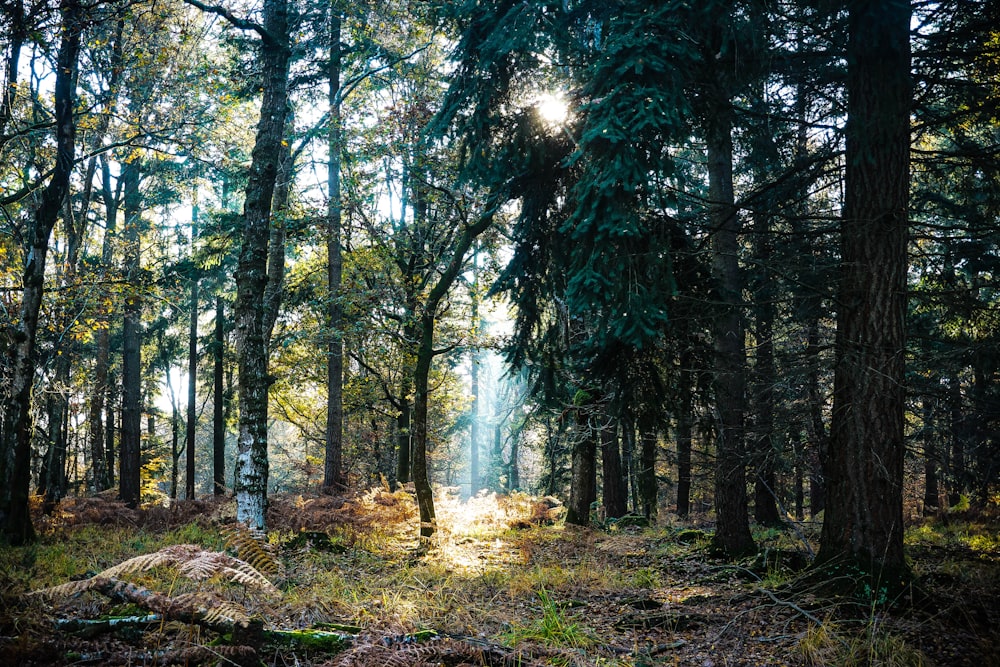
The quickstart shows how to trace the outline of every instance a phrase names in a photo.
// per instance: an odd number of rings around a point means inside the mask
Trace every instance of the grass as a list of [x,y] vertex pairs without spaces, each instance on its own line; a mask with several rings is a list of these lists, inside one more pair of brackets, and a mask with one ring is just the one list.
[[884,630],[878,622],[873,620],[860,631],[850,631],[833,622],[810,626],[798,646],[798,651],[808,667],[825,667],[831,665],[842,667],[932,667],[932,663],[923,653],[907,644],[902,637]]
[[524,641],[536,641],[546,646],[572,648],[586,648],[595,644],[597,640],[593,632],[582,625],[569,619],[547,590],[543,587],[537,594],[541,607],[541,615],[525,623],[515,623],[506,635],[507,641],[511,644],[516,645]]
[[[609,532],[559,526],[510,527],[532,513],[531,498],[483,496],[464,502],[450,494],[438,496],[440,530],[427,552],[417,552],[415,511],[408,495],[376,489],[340,506],[327,499],[277,499],[282,519],[274,521],[270,542],[280,547],[281,570],[273,577],[284,596],[272,600],[229,587],[223,593],[262,620],[267,628],[307,628],[329,623],[359,627],[366,636],[393,637],[428,629],[510,647],[543,646],[554,651],[542,660],[549,664],[609,665],[730,663],[907,667],[923,667],[929,663],[904,638],[914,636],[889,617],[860,622],[837,615],[831,604],[799,597],[785,605],[755,592],[761,587],[777,593],[792,575],[779,564],[758,569],[759,580],[731,575],[754,566],[742,563],[736,568],[708,560],[704,549],[711,534],[671,519],[666,525]],[[12,611],[7,619],[0,613],[0,659],[4,658],[4,637],[23,636],[23,647],[52,641],[51,615],[89,617],[109,611],[109,602],[93,594],[57,602],[53,609],[11,603],[21,591],[55,585],[171,544],[192,543],[211,551],[223,548],[225,539],[216,524],[199,516],[154,530],[81,523],[52,528],[36,546],[18,549],[0,548],[0,606]],[[988,521],[973,522],[951,515],[946,525],[926,521],[907,532],[907,544],[918,554],[914,569],[940,577],[961,604],[976,596],[988,606],[990,596],[966,592],[997,590],[1000,568],[990,559],[999,537]],[[771,554],[802,547],[794,534],[765,528],[755,536]],[[177,590],[175,573],[155,570],[141,573],[141,584],[158,591]],[[927,549],[947,555],[960,546],[963,554],[986,554],[977,560],[928,559]],[[311,656],[274,651],[275,663],[312,665]],[[317,530],[331,537],[327,551],[302,538]],[[157,645],[180,641],[169,628],[154,638]],[[819,625],[796,611],[796,606],[827,620]],[[669,620],[681,615],[686,621],[683,630]],[[952,620],[942,611],[933,623]],[[921,632],[945,632],[932,624]]]

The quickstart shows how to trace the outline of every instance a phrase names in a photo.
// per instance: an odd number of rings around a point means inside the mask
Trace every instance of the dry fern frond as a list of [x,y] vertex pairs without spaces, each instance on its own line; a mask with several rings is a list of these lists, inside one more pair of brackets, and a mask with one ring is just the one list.
[[280,596],[280,592],[268,578],[249,563],[225,553],[206,551],[195,545],[184,544],[168,546],[154,553],[136,557],[106,569],[90,579],[72,582],[33,592],[34,595],[65,596],[74,595],[94,588],[93,580],[117,580],[127,575],[149,570],[158,566],[173,566],[180,575],[195,581],[202,581],[218,575],[228,581],[255,588]]
[[241,523],[236,523],[228,526],[224,526],[221,531],[226,540],[227,545],[236,550],[239,559],[253,566],[257,571],[276,576],[280,571],[280,563],[272,546],[268,543],[266,533],[258,530],[252,529]]
[[172,545],[156,552],[135,557],[106,569],[96,575],[101,577],[116,578],[121,578],[135,573],[147,571],[161,565],[170,566],[194,557],[201,549],[194,545]]
[[73,581],[47,588],[31,591],[26,595],[33,596],[58,597],[70,597],[84,592],[91,589],[93,584],[94,578]]
[[538,667],[542,664],[520,653],[499,647],[487,645],[481,646],[467,641],[441,637],[419,645],[398,643],[387,645],[382,641],[374,642],[354,648],[341,654],[335,661],[328,663],[323,667],[431,667],[469,665],[481,665],[485,667]]

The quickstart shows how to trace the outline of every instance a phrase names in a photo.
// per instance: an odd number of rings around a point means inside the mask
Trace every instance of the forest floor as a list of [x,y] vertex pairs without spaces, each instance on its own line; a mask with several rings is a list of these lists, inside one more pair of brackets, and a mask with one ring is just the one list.
[[654,527],[575,528],[554,520],[558,510],[540,499],[486,495],[465,502],[444,494],[437,501],[438,532],[430,543],[419,544],[415,503],[409,493],[375,490],[353,497],[280,497],[272,499],[266,545],[255,552],[234,525],[232,500],[189,501],[134,512],[109,498],[68,499],[53,517],[35,516],[42,539],[30,548],[0,547],[0,664],[51,665],[253,664],[258,665],[687,665],[698,667],[777,665],[992,667],[1000,664],[1000,518],[997,511],[946,515],[908,527],[906,542],[919,593],[894,600],[830,597],[830,580],[820,596],[803,566],[814,548],[819,526],[801,522],[785,530],[755,529],[761,556],[734,564],[710,557],[710,524],[665,517]]

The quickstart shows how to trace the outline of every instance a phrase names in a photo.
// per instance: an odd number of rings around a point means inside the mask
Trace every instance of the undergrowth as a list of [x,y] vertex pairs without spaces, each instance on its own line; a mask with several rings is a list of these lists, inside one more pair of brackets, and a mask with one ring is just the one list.
[[[733,564],[708,559],[711,524],[669,517],[652,527],[614,525],[597,531],[561,525],[551,500],[483,495],[464,501],[445,491],[437,498],[440,531],[427,551],[417,551],[416,510],[410,493],[379,488],[348,498],[290,496],[273,499],[267,536],[252,537],[234,528],[231,507],[221,500],[119,517],[114,502],[86,501],[80,509],[99,523],[87,524],[65,508],[34,547],[0,549],[0,659],[33,655],[43,664],[66,664],[110,650],[107,638],[82,639],[52,633],[53,620],[135,614],[141,607],[106,595],[120,580],[161,596],[160,602],[201,601],[201,609],[221,609],[219,616],[191,614],[171,623],[114,635],[134,648],[152,645],[176,658],[181,647],[208,647],[209,642],[254,649],[242,658],[270,664],[402,664],[420,654],[447,664],[566,664],[632,667],[639,664],[822,665],[925,667],[936,650],[936,664],[990,666],[987,659],[953,660],[949,651],[978,651],[979,656],[996,655],[1000,642],[995,594],[1000,578],[996,559],[997,523],[989,518],[952,516],[919,524],[906,533],[916,572],[940,593],[940,610],[898,615],[846,605],[795,585],[809,573],[788,560],[814,547],[819,524],[802,523],[790,529],[755,528],[760,556]],[[316,628],[321,642],[347,634],[355,647],[338,658],[300,641],[279,641],[274,633],[299,631]],[[225,622],[259,628],[256,643],[230,635]],[[947,632],[964,637],[956,647],[926,639]],[[24,592],[48,588],[47,602]],[[208,659],[185,653],[189,665]],[[965,616],[949,612],[961,602]]]

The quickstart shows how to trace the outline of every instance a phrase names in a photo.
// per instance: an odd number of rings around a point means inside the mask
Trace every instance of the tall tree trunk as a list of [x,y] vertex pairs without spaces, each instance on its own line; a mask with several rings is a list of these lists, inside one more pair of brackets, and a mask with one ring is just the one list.
[[224,304],[222,295],[217,294],[215,304],[215,322],[213,348],[213,358],[214,362],[213,373],[213,495],[219,496],[224,495],[226,490],[225,471],[225,435],[226,431],[225,408],[224,369],[225,335]]
[[938,511],[940,504],[937,471],[937,452],[934,419],[934,399],[925,395],[922,399],[923,407],[923,420],[922,437],[924,448],[924,496],[923,501],[924,505],[923,514],[927,516],[932,515]]
[[808,368],[807,375],[807,391],[809,416],[808,427],[809,441],[808,454],[810,473],[809,479],[810,491],[810,516],[815,517],[825,508],[826,467],[829,439],[823,419],[823,399],[820,387],[819,369],[820,357],[819,315],[817,302],[815,312],[811,313],[807,329],[806,363]]
[[140,323],[142,307],[142,281],[140,261],[141,202],[140,185],[140,166],[137,158],[122,164],[122,178],[124,182],[124,213],[125,269],[128,286],[124,307],[123,328],[122,385],[122,419],[120,439],[119,472],[119,498],[130,507],[139,507],[141,491],[141,413],[141,340]]
[[13,416],[12,431],[7,433],[8,441],[4,443],[4,451],[13,450],[8,506],[0,509],[3,533],[10,544],[23,544],[34,540],[35,535],[28,508],[32,433],[31,410],[33,384],[36,368],[36,342],[39,314],[44,288],[45,268],[50,236],[69,188],[75,149],[75,128],[73,116],[73,97],[76,66],[80,49],[82,11],[78,0],[63,0],[60,7],[63,28],[57,60],[54,89],[56,146],[56,164],[27,234],[30,243],[22,275],[22,301],[16,328],[12,364],[13,372],[8,402],[3,412]]
[[911,9],[905,0],[881,2],[850,2],[849,6],[845,199],[841,231],[841,273],[839,289],[833,417],[827,475],[827,499],[818,562],[847,561],[894,587],[909,574],[903,555],[904,378],[911,85],[909,32]]
[[[757,212],[754,244],[754,252],[757,265],[757,280],[755,318],[756,357],[754,367],[754,397],[756,417],[753,436],[754,472],[754,517],[757,523],[768,526],[776,526],[782,523],[777,500],[776,460],[779,454],[775,441],[775,428],[774,419],[776,374],[773,334],[775,314],[773,283],[775,279],[771,272],[772,248],[770,210]],[[764,206],[770,208],[766,200]]]
[[493,223],[493,210],[491,209],[474,222],[464,227],[455,242],[449,262],[429,292],[420,316],[419,341],[414,374],[413,432],[413,477],[420,516],[420,537],[430,538],[436,529],[433,495],[427,469],[428,385],[431,363],[436,353],[434,346],[435,322],[440,304],[447,294],[465,263],[465,258],[474,240]]
[[168,391],[171,409],[170,422],[170,435],[171,468],[170,479],[169,496],[171,500],[176,500],[178,495],[179,477],[179,462],[182,451],[180,447],[179,432],[180,415],[176,397],[171,378],[171,369],[168,365],[165,374],[165,381]]
[[805,474],[804,476],[805,463],[801,435],[801,430],[799,424],[794,424],[789,432],[789,439],[791,443],[794,459],[794,479],[793,486],[794,492],[795,514],[796,520],[801,521],[804,519],[804,501],[805,497],[804,488]]
[[413,434],[413,458],[412,471],[419,511],[421,537],[430,538],[436,530],[436,519],[427,465],[427,448],[428,383],[430,369],[434,354],[433,344],[435,312],[429,308],[421,317],[420,338],[420,345],[418,349],[414,373]]
[[745,347],[742,308],[742,282],[739,265],[739,222],[735,207],[732,175],[733,153],[732,137],[733,113],[728,98],[718,93],[714,116],[708,123],[707,141],[709,180],[709,197],[712,204],[711,218],[713,231],[713,276],[716,289],[716,299],[722,308],[714,320],[715,365],[714,381],[717,415],[715,489],[715,503],[717,526],[714,541],[715,547],[732,558],[754,552],[755,546],[749,528],[747,509],[744,418],[745,414]]
[[109,374],[107,398],[105,402],[105,426],[104,430],[105,440],[104,444],[105,470],[108,477],[108,488],[113,488],[115,484],[116,456],[116,429],[117,425],[115,408],[117,403],[118,394],[115,390],[116,382],[114,376]]
[[571,461],[571,477],[570,496],[567,505],[566,523],[585,526],[590,524],[590,506],[596,499],[596,467],[597,431],[592,421],[592,413],[596,407],[592,404],[578,406],[574,408],[578,430],[574,438]]
[[325,438],[324,491],[331,492],[343,486],[343,365],[344,361],[343,332],[343,308],[341,298],[342,276],[342,246],[341,160],[342,142],[341,97],[342,19],[336,6],[330,5],[330,45],[328,77],[329,89],[328,182],[329,198],[327,216],[327,298],[326,321],[328,339],[327,358],[327,414]]
[[267,350],[264,327],[264,295],[268,281],[267,268],[272,200],[282,151],[282,142],[287,110],[287,90],[289,49],[286,0],[265,0],[263,7],[263,27],[266,34],[260,52],[263,92],[260,115],[245,197],[242,231],[242,240],[236,272],[237,293],[235,322],[239,377],[238,393],[240,406],[238,448],[235,470],[235,489],[238,521],[255,529],[264,529],[268,479],[267,398],[269,384]]
[[[470,377],[471,415],[469,436],[470,440],[470,496],[474,496],[478,492],[480,485],[479,439],[480,411],[479,360],[477,351],[473,350],[470,361]],[[476,321],[478,304],[476,297],[473,294],[473,321]]]
[[690,500],[692,476],[692,451],[694,414],[693,385],[694,381],[693,356],[688,349],[680,354],[679,397],[676,420],[677,464],[676,513],[681,517],[687,517],[690,512]]
[[607,518],[619,518],[627,513],[627,484],[622,469],[621,451],[618,434],[618,422],[605,411],[599,431],[602,457],[603,485],[602,495],[604,511]]
[[198,359],[197,347],[199,304],[199,284],[196,276],[191,285],[191,294],[188,351],[188,383],[185,438],[186,460],[186,473],[185,498],[191,500],[195,498],[195,442],[197,419],[196,391],[197,383]]
[[659,431],[656,418],[651,414],[640,415],[638,422],[640,451],[639,456],[639,467],[637,478],[638,493],[644,516],[648,519],[652,519],[658,515],[658,487],[656,473],[657,448]]

